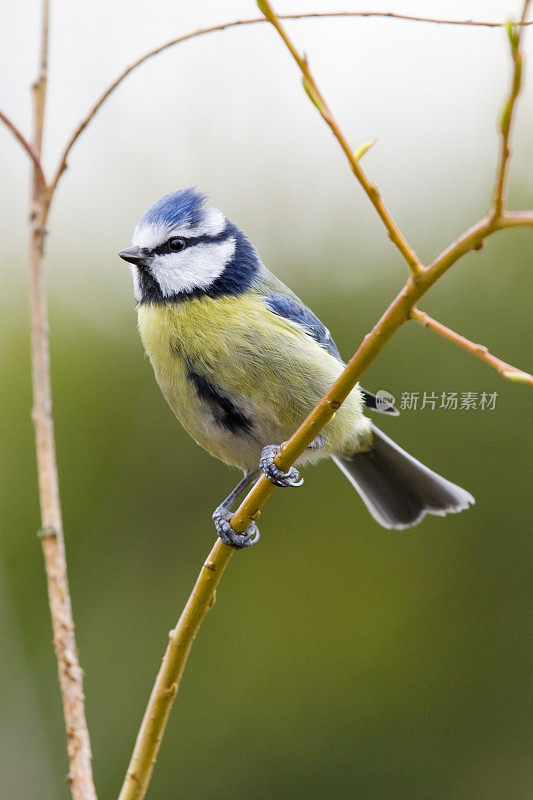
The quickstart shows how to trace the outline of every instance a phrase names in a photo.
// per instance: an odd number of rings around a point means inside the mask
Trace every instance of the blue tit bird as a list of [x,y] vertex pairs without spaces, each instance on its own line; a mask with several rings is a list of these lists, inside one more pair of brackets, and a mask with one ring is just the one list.
[[[216,208],[207,206],[206,197],[191,187],[164,196],[148,209],[135,227],[131,247],[120,252],[119,257],[131,263],[140,334],[161,391],[180,422],[196,442],[216,458],[243,471],[244,477],[212,516],[221,541],[236,549],[256,543],[259,533],[253,523],[244,534],[235,533],[229,524],[233,502],[263,472],[277,486],[297,486],[302,482],[295,466],[284,474],[273,462],[279,445],[290,436],[340,374],[345,366],[330,333],[308,307],[265,267],[250,240]],[[396,414],[394,407],[378,402],[375,395],[357,386],[297,463],[299,467],[330,456],[358,492],[374,519],[385,528],[400,529],[415,525],[428,513],[441,516],[467,508],[475,500],[468,492],[430,470],[398,446],[364,415],[365,408]]]

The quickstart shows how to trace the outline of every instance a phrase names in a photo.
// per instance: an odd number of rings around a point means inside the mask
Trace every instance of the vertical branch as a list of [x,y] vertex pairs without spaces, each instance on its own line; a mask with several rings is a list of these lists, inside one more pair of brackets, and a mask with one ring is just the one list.
[[33,119],[34,126],[33,133],[33,145],[40,158],[42,151],[42,147],[45,111],[48,73],[48,53],[49,31],[50,5],[49,0],[43,0],[42,7],[41,36],[39,69],[37,78],[33,85],[34,114]]
[[74,800],[96,800],[92,775],[90,742],[85,717],[82,672],[78,659],[67,574],[57,471],[52,407],[46,289],[44,270],[44,239],[51,194],[38,169],[42,152],[47,88],[49,0],[42,0],[42,13],[41,48],[38,77],[33,86],[33,133],[32,148],[38,159],[34,160],[29,227],[30,266],[30,296],[33,410],[32,414],[35,430],[37,464],[42,528],[40,532],[47,578],[49,600],[67,736],[69,764],[69,783]]
[[519,24],[509,22],[506,27],[511,51],[512,63],[512,73],[510,90],[504,106],[500,121],[501,144],[494,191],[493,196],[492,213],[495,219],[499,218],[503,211],[505,200],[505,186],[510,154],[510,137],[516,100],[520,92],[522,84],[522,54],[520,48],[522,34],[525,23],[530,0],[524,0],[523,10]]

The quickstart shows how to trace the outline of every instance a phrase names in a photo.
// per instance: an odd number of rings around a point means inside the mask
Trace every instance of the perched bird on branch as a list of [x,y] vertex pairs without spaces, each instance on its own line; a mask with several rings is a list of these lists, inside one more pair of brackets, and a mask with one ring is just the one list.
[[[262,472],[277,486],[297,486],[303,483],[295,466],[284,474],[273,462],[279,447],[295,430],[342,372],[344,364],[330,333],[304,303],[263,265],[255,248],[241,230],[218,210],[207,205],[205,196],[190,187],[165,196],[148,209],[135,228],[131,246],[118,254],[131,264],[141,337],[163,395],[180,422],[197,443],[226,464],[243,469],[244,477],[212,516],[221,541],[236,549],[253,544],[260,538],[254,522],[243,535],[235,532],[229,523],[233,502]],[[416,524],[428,513],[442,516],[463,510],[475,501],[468,492],[430,470],[393,442],[364,415],[365,408],[395,415],[395,409],[358,385],[297,462],[300,466],[330,456],[356,489],[375,520],[385,528],[405,528]]]

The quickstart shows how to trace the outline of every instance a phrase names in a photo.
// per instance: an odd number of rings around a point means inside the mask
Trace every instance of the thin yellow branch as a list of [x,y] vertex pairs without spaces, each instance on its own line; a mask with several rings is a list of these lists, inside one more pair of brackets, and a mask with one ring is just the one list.
[[457,260],[470,251],[481,248],[486,237],[494,232],[508,228],[525,227],[533,227],[533,211],[527,211],[507,212],[497,219],[490,213],[468,229],[443,250],[426,268],[425,273],[437,279],[441,277]]
[[33,163],[34,169],[36,174],[36,178],[39,182],[39,189],[46,189],[46,179],[42,167],[39,154],[37,153],[32,144],[28,141],[20,130],[6,114],[0,109],[0,119],[20,143]]
[[[396,332],[409,318],[416,303],[447,270],[463,255],[479,246],[489,234],[504,227],[488,217],[475,224],[438,256],[416,281],[410,278],[370,333],[366,335],[361,344],[341,375],[279,452],[275,460],[278,467],[286,471],[295,462],[339,408],[366,370]],[[213,600],[213,592],[234,551],[218,540],[205,563],[185,609],[175,629],[171,633],[168,647],[145,713],[119,800],[142,800],[146,792],[168,718],[194,638]],[[231,519],[233,530],[243,533],[251,522],[258,520],[262,509],[275,489],[274,485],[262,475],[245,498]],[[523,224],[531,225],[529,217]]]
[[515,367],[490,353],[486,346],[473,342],[444,325],[433,318],[426,313],[417,308],[411,308],[409,317],[424,326],[433,330],[450,341],[466,350],[492,367],[503,377],[513,381],[527,383],[533,386],[533,376]]
[[43,259],[45,232],[50,195],[39,168],[42,149],[47,88],[49,0],[43,0],[42,7],[41,49],[39,73],[33,87],[34,104],[32,149],[37,157],[33,162],[32,210],[30,217],[30,296],[33,405],[40,507],[42,526],[40,533],[46,572],[49,602],[67,737],[70,789],[74,800],[96,800],[91,767],[91,749],[85,716],[82,672],[78,658],[68,583],[57,471],[52,404],[46,291]]
[[[278,453],[274,462],[284,471],[288,470],[333,416],[366,370],[400,327],[412,316],[416,303],[463,255],[482,246],[486,237],[499,230],[511,227],[533,227],[533,211],[505,212],[496,216],[491,213],[473,225],[446,248],[426,267],[412,275],[369,334],[365,336],[360,346],[340,376]],[[171,631],[169,644],[148,704],[119,800],[144,800],[172,704],[175,698],[192,643],[205,616],[214,601],[214,591],[233,553],[231,549],[217,540],[203,567],[184,611],[175,629]],[[231,525],[236,532],[244,532],[252,521],[256,521],[275,487],[265,476],[260,476],[231,519]],[[321,114],[328,121],[329,110],[312,79],[308,79],[305,88],[314,103],[322,107]],[[309,78],[307,62],[300,57],[283,31],[279,31],[304,74],[304,79]],[[260,0],[259,5],[266,15],[275,16],[268,3]]]
[[360,164],[357,154],[349,144],[334,117],[324,97],[320,91],[311,73],[307,58],[299,53],[273,8],[269,0],[257,0],[258,7],[276,30],[302,72],[304,89],[339,143],[349,163],[350,168],[374,207],[383,223],[391,240],[400,252],[407,264],[413,277],[417,279],[421,274],[423,267],[419,257],[404,237],[385,205],[383,201],[378,187],[370,181]]
[[[409,279],[369,334],[365,336],[360,346],[337,380],[298,429],[282,447],[275,460],[278,467],[285,471],[296,461],[338,409],[366,370],[400,327],[410,318],[411,312],[418,300],[465,254],[480,247],[487,236],[508,226],[505,220],[494,220],[490,215],[473,225],[437,256],[423,271],[417,280]],[[261,476],[245,498],[231,519],[231,524],[235,531],[243,533],[252,521],[257,520],[263,507],[274,490],[274,486],[265,476]],[[520,211],[512,215],[515,225],[532,226],[533,212],[523,212],[522,217],[517,217]]]
[[498,222],[499,228],[526,227],[533,227],[533,211],[515,211],[513,212],[503,212]]
[[519,25],[508,22],[506,29],[509,41],[512,60],[512,73],[509,94],[505,102],[500,121],[501,144],[492,203],[492,212],[495,218],[501,215],[505,201],[505,186],[510,154],[510,138],[514,113],[516,102],[522,86],[522,69],[523,59],[520,47],[523,27],[525,23],[529,4],[529,0],[525,0]]
[[145,796],[153,769],[168,716],[179,685],[194,638],[207,612],[214,602],[216,587],[234,551],[217,540],[201,570],[197,581],[176,627],[169,635],[169,642],[144,716],[124,783],[119,796],[119,800],[137,800]]

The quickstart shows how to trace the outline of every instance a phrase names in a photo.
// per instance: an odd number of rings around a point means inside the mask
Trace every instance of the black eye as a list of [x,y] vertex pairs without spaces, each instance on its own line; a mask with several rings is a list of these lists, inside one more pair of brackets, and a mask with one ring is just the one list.
[[169,239],[167,244],[171,252],[179,252],[185,249],[188,245],[188,241],[184,238],[180,237],[174,237]]

